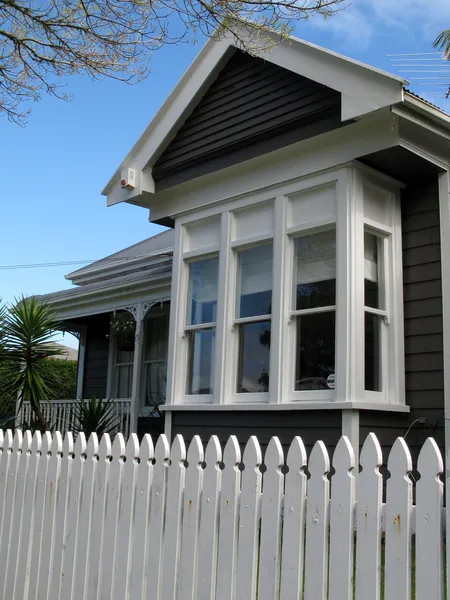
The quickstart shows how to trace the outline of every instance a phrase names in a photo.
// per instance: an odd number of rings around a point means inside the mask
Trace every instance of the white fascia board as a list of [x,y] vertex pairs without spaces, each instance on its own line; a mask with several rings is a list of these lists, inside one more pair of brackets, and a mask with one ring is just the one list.
[[363,401],[347,402],[319,401],[279,403],[281,404],[257,403],[211,404],[210,403],[184,404],[165,404],[159,408],[164,412],[187,411],[269,411],[317,410],[365,410],[404,413],[410,413],[410,407],[406,405],[381,403],[370,403]]
[[272,188],[281,184],[302,179],[311,175],[343,164],[368,154],[398,145],[399,141],[398,117],[388,111],[378,113],[372,117],[274,151],[182,184],[173,189],[167,189],[155,195],[151,208],[151,219],[157,220],[169,215],[176,218],[193,211],[209,208],[226,201],[265,191],[270,192]]
[[[102,192],[107,198],[107,205],[111,206],[121,202],[127,202],[148,208],[155,190],[151,169],[159,153],[165,146],[179,123],[183,121],[212,82],[228,56],[230,49],[239,46],[230,34],[219,40],[210,39],[186,72],[152,121],[129,153]],[[277,34],[270,34],[276,44],[270,51],[260,53],[261,58],[267,61],[336,90],[342,94],[342,120],[355,119],[402,101],[403,97],[403,87],[407,82],[403,79],[350,59],[325,49],[292,37],[280,42]],[[130,191],[120,188],[120,170],[125,167],[135,169],[136,173],[136,187]]]
[[[431,105],[425,101],[418,98],[406,91],[404,95],[404,105],[415,112],[420,114],[435,122],[445,129],[450,129],[450,115],[438,108]],[[397,107],[393,107],[394,110],[399,108]]]

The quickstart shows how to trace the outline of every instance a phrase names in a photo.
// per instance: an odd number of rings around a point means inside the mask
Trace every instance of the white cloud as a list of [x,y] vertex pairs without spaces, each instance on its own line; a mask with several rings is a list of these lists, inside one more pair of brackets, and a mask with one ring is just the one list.
[[373,29],[371,23],[359,9],[350,5],[348,8],[340,12],[333,17],[326,20],[320,17],[314,17],[308,22],[319,29],[325,29],[330,32],[335,36],[345,40],[348,45],[356,45],[361,49],[366,48],[369,44],[373,34]]

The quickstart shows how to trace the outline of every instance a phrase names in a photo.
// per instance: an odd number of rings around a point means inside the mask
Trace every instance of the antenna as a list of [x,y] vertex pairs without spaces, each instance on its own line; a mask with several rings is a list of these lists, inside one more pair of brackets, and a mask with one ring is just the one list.
[[450,96],[450,58],[445,52],[417,52],[415,53],[387,54],[386,57],[389,61],[394,71],[403,76],[407,77],[411,84],[412,91],[416,91],[435,101],[448,99]]

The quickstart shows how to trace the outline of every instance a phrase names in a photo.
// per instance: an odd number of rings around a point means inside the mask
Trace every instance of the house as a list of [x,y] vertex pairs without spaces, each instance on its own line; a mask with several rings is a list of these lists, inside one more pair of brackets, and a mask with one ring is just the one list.
[[[319,438],[332,447],[343,433],[357,446],[373,430],[384,445],[391,445],[397,435],[406,435],[411,448],[433,434],[443,446],[446,407],[450,407],[450,211],[449,202],[450,116],[406,89],[406,80],[292,37],[257,57],[243,53],[230,36],[208,42],[103,190],[109,206],[124,202],[149,209],[149,221],[168,227],[167,231],[69,275],[77,288],[45,296],[80,339],[79,395],[96,394],[128,399],[133,430],[146,431],[154,398],[164,398],[165,429],[169,437],[181,432],[188,441],[196,432],[206,439],[215,432],[223,441],[233,432],[243,442],[254,433],[263,441],[276,433],[286,445],[294,435],[301,435],[307,445]],[[111,333],[111,326],[129,331],[121,338]]]

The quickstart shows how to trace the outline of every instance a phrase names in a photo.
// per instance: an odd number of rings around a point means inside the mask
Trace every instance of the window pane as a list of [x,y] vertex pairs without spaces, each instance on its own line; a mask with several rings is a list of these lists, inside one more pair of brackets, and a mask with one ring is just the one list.
[[272,244],[268,244],[241,251],[239,253],[240,277],[239,282],[239,318],[271,314],[272,290],[272,265],[273,251]]
[[166,372],[165,365],[162,361],[161,363],[145,363],[145,405],[155,406],[165,402],[166,386]]
[[335,283],[336,275],[336,235],[334,229],[294,239],[295,241],[295,306],[297,310],[336,305]]
[[[118,345],[116,356],[116,363],[122,364],[123,363],[133,363],[134,357],[134,349],[131,350],[121,349],[123,346]],[[134,342],[133,345],[134,347]]]
[[374,308],[381,308],[380,303],[379,278],[378,257],[378,237],[365,231],[364,236],[364,272],[365,294],[365,305]]
[[145,333],[144,356],[144,360],[156,360],[165,359],[168,340],[168,315],[165,314],[152,317],[148,317],[145,321]]
[[188,366],[187,394],[213,394],[214,349],[215,343],[215,328],[207,329],[188,332],[189,353]]
[[189,270],[188,304],[189,308],[188,324],[198,324],[215,322],[216,318],[217,291],[218,281],[218,257],[215,257],[190,263]]
[[237,388],[238,393],[268,392],[269,388],[270,337],[271,333],[271,321],[264,321],[262,322],[242,324],[239,329],[239,362]]
[[365,389],[369,391],[382,391],[381,378],[381,317],[369,313],[365,313]]
[[335,312],[305,315],[297,317],[296,359],[295,380],[295,390],[313,390],[334,389],[335,379]]
[[132,388],[132,382],[133,364],[127,365],[117,366],[116,369],[117,382],[116,391],[116,398],[131,398]]

